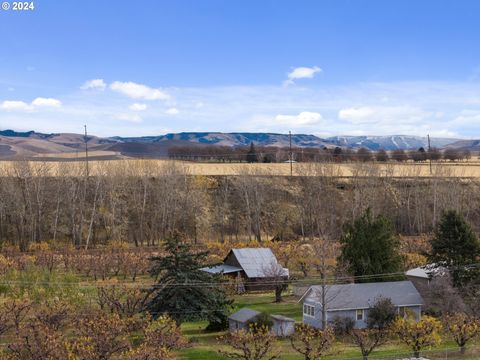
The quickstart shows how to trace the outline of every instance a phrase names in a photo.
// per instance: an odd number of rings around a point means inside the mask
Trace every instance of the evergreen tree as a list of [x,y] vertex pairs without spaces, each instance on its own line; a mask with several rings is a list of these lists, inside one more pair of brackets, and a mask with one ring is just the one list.
[[432,251],[429,259],[439,265],[443,265],[451,268],[454,284],[457,286],[461,285],[478,273],[478,270],[471,268],[465,268],[465,265],[475,264],[480,253],[480,243],[469,224],[465,220],[463,216],[454,210],[444,212],[436,229],[434,237],[431,241]]
[[389,156],[387,152],[383,149],[379,149],[376,154],[376,160],[379,162],[387,162],[389,160]]
[[208,320],[210,329],[225,327],[227,323],[228,313],[232,301],[228,299],[221,286],[221,275],[215,275],[199,270],[206,265],[207,252],[193,252],[188,244],[184,242],[178,233],[175,233],[167,239],[164,248],[166,254],[162,256],[152,257],[153,265],[149,273],[158,279],[156,283],[151,290],[152,296],[146,307],[147,311],[155,318],[163,314],[167,314],[179,324],[186,320]]
[[339,147],[335,147],[333,151],[333,157],[336,161],[340,161],[344,160],[342,158],[343,153],[341,148]]
[[[396,235],[392,225],[388,219],[382,216],[374,218],[369,208],[364,215],[358,218],[352,223],[345,226],[344,233],[340,240],[343,247],[339,260],[340,264],[344,265],[351,275],[358,276],[396,273],[402,271],[402,261],[399,251],[399,239]],[[373,276],[364,279],[360,278],[357,282],[391,281],[400,278],[404,276],[391,277],[393,276]]]
[[254,142],[251,142],[249,151],[248,152],[246,158],[247,162],[250,163],[258,162],[258,156],[257,156],[255,147],[253,143]]

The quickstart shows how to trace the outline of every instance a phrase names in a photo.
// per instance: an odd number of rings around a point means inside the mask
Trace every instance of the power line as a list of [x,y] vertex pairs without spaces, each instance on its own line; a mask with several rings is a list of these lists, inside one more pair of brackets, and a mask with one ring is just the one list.
[[[174,283],[160,283],[144,284],[137,282],[112,282],[108,283],[88,282],[68,282],[28,281],[24,282],[20,280],[12,281],[0,281],[0,285],[59,285],[60,287],[64,285],[70,287],[78,285],[79,287],[94,288],[117,287],[123,286],[135,288],[152,289],[152,287],[162,288],[167,287],[212,287],[235,286],[235,282],[220,281],[218,282],[196,282]],[[299,283],[312,283],[312,281],[328,281],[327,285],[341,285],[347,283],[351,283],[352,280],[366,280],[378,278],[394,277],[405,276],[405,272],[393,272],[389,273],[380,273],[365,275],[357,275],[338,277],[330,277],[322,279],[321,275],[308,277],[303,279],[285,279],[258,281],[252,284],[253,289],[258,285],[276,285],[282,283],[294,284]],[[474,263],[470,264],[453,266],[444,266],[447,270],[480,268],[480,263]]]

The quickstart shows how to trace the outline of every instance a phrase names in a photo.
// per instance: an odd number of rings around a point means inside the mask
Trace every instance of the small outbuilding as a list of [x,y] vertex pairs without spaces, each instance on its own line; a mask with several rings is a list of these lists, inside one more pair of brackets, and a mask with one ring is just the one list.
[[[229,332],[235,332],[241,330],[249,330],[249,323],[255,322],[257,317],[262,313],[248,308],[243,308],[229,316]],[[269,316],[272,321],[272,327],[271,329],[272,333],[279,337],[286,337],[292,335],[295,331],[295,320],[281,315],[271,315]]]
[[229,323],[229,328],[230,332],[233,332],[244,329],[244,330],[248,330],[248,323],[254,320],[260,313],[260,312],[247,308],[243,308],[228,317]]
[[287,337],[291,335],[295,332],[295,320],[284,316],[282,315],[271,315],[271,318],[273,322],[272,330],[275,335],[279,337]]

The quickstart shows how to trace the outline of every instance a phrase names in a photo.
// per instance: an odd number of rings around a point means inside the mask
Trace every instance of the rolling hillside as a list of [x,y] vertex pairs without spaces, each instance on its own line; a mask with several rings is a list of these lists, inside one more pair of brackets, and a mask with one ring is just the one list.
[[[209,146],[213,145],[234,147],[247,146],[252,142],[256,145],[265,146],[285,147],[289,146],[289,135],[274,133],[232,133],[210,132],[184,132],[156,136],[136,137],[115,137],[103,138],[95,136],[88,136],[88,146],[93,156],[99,159],[105,158],[112,159],[125,157],[156,158],[166,157],[170,148],[174,146]],[[46,134],[33,131],[23,132],[18,132],[11,130],[0,131],[0,159],[23,158],[32,159],[79,158],[83,157],[85,141],[83,134],[62,133]],[[356,148],[365,147],[371,150],[377,150],[381,148],[388,150],[403,149],[416,149],[428,146],[427,139],[422,137],[397,135],[389,136],[339,136],[327,138],[320,138],[314,135],[302,134],[292,134],[292,146],[306,148],[333,147]],[[431,145],[439,148],[450,147],[475,150],[480,150],[480,140],[462,140],[442,138],[431,138]]]

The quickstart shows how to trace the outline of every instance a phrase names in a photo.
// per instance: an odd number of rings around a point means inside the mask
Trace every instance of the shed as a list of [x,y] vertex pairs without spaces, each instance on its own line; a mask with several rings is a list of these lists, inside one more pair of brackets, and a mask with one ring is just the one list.
[[239,282],[245,282],[245,290],[264,290],[271,289],[273,286],[269,278],[281,276],[282,278],[289,279],[289,270],[281,266],[270,248],[242,248],[240,249],[232,249],[225,258],[223,264],[199,269],[211,273],[222,273],[234,279]]
[[230,332],[234,332],[243,329],[248,330],[248,323],[253,320],[260,314],[260,312],[247,308],[243,308],[228,317],[229,323],[229,328]]
[[275,335],[281,337],[286,337],[292,335],[295,331],[295,320],[284,316],[282,315],[271,315],[271,318],[273,322],[272,330]]

